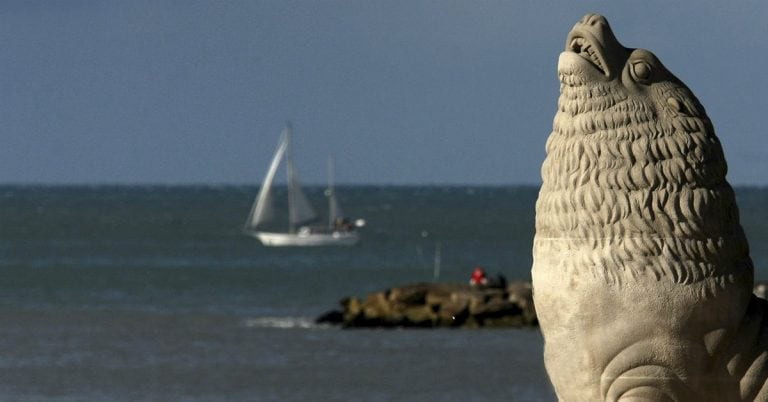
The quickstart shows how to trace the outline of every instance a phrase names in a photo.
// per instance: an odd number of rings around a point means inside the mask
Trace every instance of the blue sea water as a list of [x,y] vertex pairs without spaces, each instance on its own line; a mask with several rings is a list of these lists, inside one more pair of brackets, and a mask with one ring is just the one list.
[[[543,368],[541,334],[531,329],[461,330],[350,330],[314,325],[313,318],[338,306],[339,299],[412,282],[433,280],[435,246],[441,249],[440,281],[465,282],[473,266],[481,265],[512,280],[529,280],[536,187],[342,187],[337,190],[348,215],[367,219],[360,244],[350,248],[266,248],[240,232],[257,187],[151,186],[0,186],[0,400],[122,401],[126,400],[189,401],[332,400],[549,401],[555,399]],[[737,188],[737,197],[759,279],[768,279],[768,218],[766,189]],[[322,188],[309,188],[309,199],[322,203]]]

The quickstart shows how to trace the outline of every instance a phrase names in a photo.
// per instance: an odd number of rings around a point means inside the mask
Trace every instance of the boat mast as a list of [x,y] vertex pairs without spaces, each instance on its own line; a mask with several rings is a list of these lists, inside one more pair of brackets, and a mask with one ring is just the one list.
[[325,193],[328,198],[329,215],[328,220],[329,228],[334,229],[336,222],[339,218],[344,218],[344,213],[341,208],[340,204],[335,192],[335,159],[331,156],[328,160],[328,187]]
[[289,219],[289,233],[296,233],[298,227],[314,220],[317,215],[301,189],[299,182],[297,173],[293,163],[291,135],[292,137],[292,128],[289,122],[286,128],[286,163],[288,179],[288,197]]
[[296,233],[296,221],[297,221],[295,208],[296,202],[296,194],[293,190],[295,170],[293,165],[292,138],[292,127],[290,122],[286,122],[286,166],[288,182],[288,199],[289,221],[289,233]]
[[334,161],[332,156],[329,156],[328,161],[328,185],[327,192],[329,207],[328,220],[329,218],[328,224],[329,228],[333,228],[336,217],[335,207],[334,180]]

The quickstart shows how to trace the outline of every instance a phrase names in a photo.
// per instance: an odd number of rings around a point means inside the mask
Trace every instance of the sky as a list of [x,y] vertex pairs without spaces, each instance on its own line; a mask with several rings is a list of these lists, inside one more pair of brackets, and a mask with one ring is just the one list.
[[125,1],[9,1],[0,3],[0,183],[71,184],[260,184],[287,120],[294,128],[294,158],[303,183],[324,184],[328,156],[335,156],[337,183],[385,185],[500,185],[540,183],[540,168],[558,99],[557,60],[571,26],[586,12],[605,14],[623,45],[649,49],[698,96],[713,122],[729,163],[728,181],[736,185],[768,185],[768,135],[763,124],[767,110],[768,2],[762,1],[477,1],[366,0],[356,1],[193,1],[147,0]]

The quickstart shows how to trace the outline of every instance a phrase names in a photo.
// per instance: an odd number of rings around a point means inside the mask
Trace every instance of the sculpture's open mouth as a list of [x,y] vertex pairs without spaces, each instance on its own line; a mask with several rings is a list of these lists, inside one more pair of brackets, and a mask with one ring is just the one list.
[[566,51],[572,51],[591,63],[592,65],[605,75],[609,77],[609,72],[603,55],[604,51],[600,43],[590,33],[577,31],[571,33],[568,38]]

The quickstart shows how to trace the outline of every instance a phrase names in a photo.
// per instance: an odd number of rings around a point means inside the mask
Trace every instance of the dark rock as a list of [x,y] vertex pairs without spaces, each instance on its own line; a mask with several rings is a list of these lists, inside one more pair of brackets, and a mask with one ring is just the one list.
[[469,307],[468,300],[459,298],[453,299],[449,298],[448,300],[441,304],[437,314],[438,325],[445,327],[454,327],[463,325],[463,324],[469,316]]
[[532,289],[529,283],[514,282],[504,287],[492,286],[471,286],[467,284],[427,283],[416,283],[369,294],[362,301],[355,297],[345,298],[341,302],[344,311],[318,318],[330,323],[339,323],[339,316],[344,327],[461,327],[468,328],[491,327],[516,327],[538,325],[532,300]]
[[507,300],[499,299],[493,299],[486,303],[478,306],[472,314],[476,317],[481,320],[488,318],[497,318],[505,316],[517,316],[522,315],[522,310],[518,304]]
[[344,322],[344,313],[340,311],[336,310],[332,310],[325,313],[318,317],[315,321],[315,323],[320,324],[324,324],[339,325]]
[[408,305],[423,304],[425,301],[426,296],[429,289],[425,284],[416,284],[397,288],[390,289],[388,292],[388,298],[391,302]]
[[417,305],[413,306],[410,306],[405,309],[403,313],[405,320],[402,326],[417,327],[433,327],[437,320],[437,316],[430,306],[426,305]]

